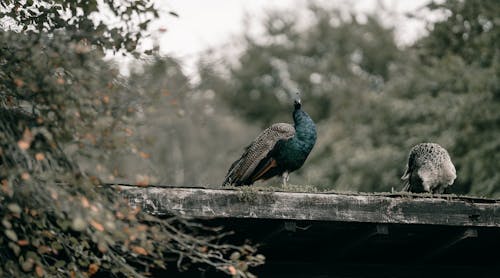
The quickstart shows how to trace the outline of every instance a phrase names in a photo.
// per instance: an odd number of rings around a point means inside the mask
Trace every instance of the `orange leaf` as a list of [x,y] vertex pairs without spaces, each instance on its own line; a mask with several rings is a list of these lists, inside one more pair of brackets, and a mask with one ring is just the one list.
[[132,246],[131,248],[133,252],[140,255],[144,255],[144,256],[148,255],[148,252],[143,247],[137,246]]
[[45,157],[43,153],[36,153],[35,157],[36,159],[36,160],[40,161],[45,159]]
[[81,199],[82,205],[84,208],[88,208],[90,205],[88,199],[86,197],[82,196]]
[[20,246],[25,246],[29,244],[29,241],[25,239],[21,239],[23,240],[18,240],[17,244]]
[[21,148],[23,150],[27,150],[30,146],[30,142],[27,142],[23,140],[19,140],[21,141],[17,141],[19,142],[17,143],[20,149]]
[[14,82],[17,87],[22,87],[24,85],[24,81],[22,79],[16,78],[15,77]]
[[31,132],[28,128],[26,128],[23,133],[22,139],[18,141],[18,145],[22,150],[26,150],[27,149],[31,146],[31,142],[32,142],[34,137],[33,136]]
[[103,230],[104,232],[104,228],[103,225],[93,220],[90,220],[89,223],[97,230],[102,232]]
[[38,265],[37,265],[35,269],[36,273],[38,277],[43,277],[44,275],[44,271],[42,267]]
[[150,158],[150,154],[146,153],[141,151],[140,153],[139,151],[139,155],[143,158],[146,159]]
[[228,267],[228,271],[229,271],[231,275],[236,275],[237,273],[237,272],[234,266],[230,266]]
[[124,129],[127,136],[132,136],[133,134],[133,130],[130,128],[126,128]]
[[26,172],[25,172],[21,174],[21,179],[25,180],[29,180],[30,178],[30,174]]
[[98,272],[99,266],[97,264],[93,263],[92,262],[89,266],[88,271],[89,276],[91,276]]

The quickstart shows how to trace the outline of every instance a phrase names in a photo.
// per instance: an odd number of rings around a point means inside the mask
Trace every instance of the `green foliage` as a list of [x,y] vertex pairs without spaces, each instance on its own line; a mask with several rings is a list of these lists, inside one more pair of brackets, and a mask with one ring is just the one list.
[[500,24],[498,16],[498,2],[494,0],[480,1],[465,1],[449,0],[440,4],[434,3],[429,4],[428,7],[431,11],[436,11],[447,16],[446,20],[434,24],[430,36],[422,39],[417,45],[421,48],[425,55],[438,58],[442,58],[448,55],[455,55],[461,57],[467,64],[477,64],[484,67],[489,67],[496,58],[499,46],[500,32],[497,27]]
[[500,196],[500,180],[498,159],[500,130],[500,94],[498,21],[499,7],[492,1],[449,1],[439,5],[432,3],[428,8],[446,15],[444,19],[433,24],[428,34],[411,46],[404,48],[397,48],[392,31],[380,24],[377,15],[368,15],[366,22],[358,22],[354,16],[344,17],[339,11],[312,6],[308,9],[315,21],[306,27],[295,24],[296,14],[275,11],[262,23],[266,30],[262,38],[244,38],[244,50],[236,63],[228,61],[222,62],[227,70],[218,71],[208,57],[200,67],[201,79],[200,86],[211,86],[218,96],[250,122],[257,122],[264,126],[277,121],[290,121],[290,94],[297,88],[302,91],[305,109],[318,124],[318,142],[306,164],[291,180],[295,183],[315,184],[318,188],[354,191],[386,191],[401,189],[400,177],[403,172],[409,150],[415,144],[428,141],[436,142],[447,148],[457,168],[458,176],[452,192],[477,195]]
[[[235,64],[227,63],[229,75],[217,89],[217,93],[232,107],[251,121],[258,120],[265,126],[283,118],[278,116],[290,112],[290,96],[298,90],[304,95],[306,109],[311,106],[307,111],[318,121],[332,116],[331,113],[344,104],[330,101],[337,94],[352,92],[356,94],[366,87],[370,90],[378,90],[386,77],[390,63],[396,56],[398,51],[392,37],[392,31],[385,29],[375,17],[369,16],[367,22],[358,22],[354,16],[343,18],[339,11],[311,5],[309,9],[314,15],[314,22],[304,30],[297,26],[295,19],[299,15],[271,12],[263,24],[267,28],[262,38],[244,37],[245,50]],[[202,80],[217,80],[215,73],[206,67],[212,67],[208,58],[208,63],[200,69]]]
[[[158,17],[158,12],[151,0],[132,1],[128,0],[124,1],[110,0],[99,1],[95,0],[60,1],[39,0],[31,0],[27,1],[1,1],[0,6],[0,17],[5,25],[13,29],[29,30],[39,33],[51,33],[57,30],[65,30],[72,41],[86,40],[91,46],[98,46],[103,49],[124,50],[131,52],[135,50],[144,30],[152,19]],[[112,25],[108,22],[103,22],[102,11],[106,11],[109,18],[113,21]]]
[[[249,246],[222,245],[218,243],[223,235],[219,230],[205,227],[179,218],[159,219],[148,215],[139,209],[131,208],[115,189],[102,186],[97,174],[114,172],[102,170],[118,151],[134,149],[128,140],[130,120],[140,116],[138,102],[144,95],[133,93],[140,88],[119,77],[116,69],[103,60],[103,49],[134,51],[121,42],[113,41],[107,35],[117,31],[124,38],[138,39],[133,30],[109,28],[104,24],[105,31],[95,27],[81,28],[85,21],[80,13],[87,15],[97,11],[92,5],[96,1],[28,1],[24,4],[3,1],[1,5],[3,14],[15,21],[10,26],[27,27],[16,31],[0,30],[0,208],[0,277],[89,277],[95,274],[140,277],[147,275],[152,268],[165,268],[169,264],[185,267],[194,264],[202,264],[214,267],[226,273],[249,277],[248,267],[263,263],[263,257],[254,255],[255,250]],[[150,10],[144,10],[141,1],[130,2],[132,14],[142,14],[146,17]],[[122,7],[111,6],[114,1],[103,1],[118,15],[122,15]],[[27,17],[32,8],[42,12],[34,19]],[[82,171],[83,164],[90,164],[93,171]],[[241,254],[236,260],[229,257],[234,252]],[[62,23],[63,14],[70,17]]]

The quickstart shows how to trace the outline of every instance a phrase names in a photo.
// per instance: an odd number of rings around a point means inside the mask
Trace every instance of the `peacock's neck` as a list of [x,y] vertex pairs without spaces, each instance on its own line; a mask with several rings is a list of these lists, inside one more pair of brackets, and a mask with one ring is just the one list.
[[310,151],[314,145],[316,141],[317,136],[315,124],[308,114],[304,111],[300,109],[296,109],[293,114],[294,121],[295,125],[295,129],[296,133],[293,139],[294,143],[302,145],[305,148]]

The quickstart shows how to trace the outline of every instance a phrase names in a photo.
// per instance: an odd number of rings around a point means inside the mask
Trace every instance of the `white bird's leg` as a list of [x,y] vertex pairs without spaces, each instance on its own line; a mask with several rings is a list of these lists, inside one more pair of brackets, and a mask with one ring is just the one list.
[[289,175],[288,171],[286,171],[282,174],[283,180],[283,188],[286,188],[288,180],[289,180]]

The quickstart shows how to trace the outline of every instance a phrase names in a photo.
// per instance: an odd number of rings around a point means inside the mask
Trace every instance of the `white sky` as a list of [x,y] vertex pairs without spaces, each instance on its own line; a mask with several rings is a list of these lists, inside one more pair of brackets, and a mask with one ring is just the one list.
[[[152,24],[153,39],[159,43],[161,54],[167,54],[181,59],[184,71],[190,76],[195,71],[194,64],[199,53],[209,48],[220,49],[226,47],[231,38],[241,34],[245,31],[256,33],[255,27],[259,24],[251,24],[253,30],[243,30],[243,21],[246,15],[257,22],[265,15],[265,11],[271,9],[304,9],[307,0],[217,0],[213,1],[199,0],[159,0],[157,5],[164,15],[157,21]],[[358,0],[354,1],[340,0],[329,1],[318,0],[332,6],[338,7],[342,10],[353,10],[361,14],[375,11],[384,8],[384,20],[385,24],[396,27],[396,37],[399,43],[404,45],[410,43],[420,36],[425,33],[425,24],[421,21],[404,18],[405,13],[415,11],[426,4],[430,0],[408,0],[404,1],[392,0]],[[170,10],[178,13],[179,17],[166,15]],[[167,32],[157,32],[161,28],[165,28]]]

